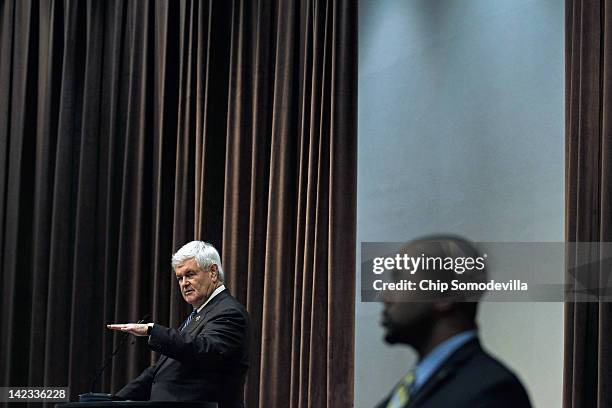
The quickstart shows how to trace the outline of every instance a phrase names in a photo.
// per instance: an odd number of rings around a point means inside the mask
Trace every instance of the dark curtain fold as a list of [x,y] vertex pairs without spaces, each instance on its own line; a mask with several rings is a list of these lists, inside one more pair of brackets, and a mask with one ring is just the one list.
[[[249,308],[253,326],[252,355],[246,390],[247,406],[308,407],[337,407],[353,405],[356,182],[357,5],[349,0],[235,1],[6,1],[0,2],[0,248],[1,288],[0,385],[70,386],[72,395],[89,391],[92,375],[122,338],[105,330],[105,323],[133,321],[150,312],[156,322],[176,327],[187,313],[169,266],[170,254],[189,239],[205,239],[220,249],[230,291]],[[96,387],[113,392],[155,359],[141,341],[119,354]]]
[[[612,242],[612,2],[605,0],[566,0],[566,238],[568,242]],[[565,305],[564,408],[603,408],[612,406],[612,319],[612,303],[600,302],[572,302]],[[599,281],[589,282],[592,287],[608,287],[609,271],[599,270],[584,271]],[[571,254],[568,258],[570,269],[575,256]]]

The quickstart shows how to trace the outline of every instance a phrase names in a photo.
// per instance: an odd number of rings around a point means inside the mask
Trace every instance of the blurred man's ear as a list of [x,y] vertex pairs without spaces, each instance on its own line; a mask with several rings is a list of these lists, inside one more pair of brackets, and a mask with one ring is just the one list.
[[478,302],[459,302],[443,301],[441,302],[433,302],[433,310],[439,313],[443,313],[445,314],[457,312],[458,314],[463,316],[474,323],[475,319]]
[[449,312],[455,309],[456,309],[457,305],[456,302],[453,302],[444,301],[440,302],[434,302],[433,304],[433,308],[435,311],[442,312]]

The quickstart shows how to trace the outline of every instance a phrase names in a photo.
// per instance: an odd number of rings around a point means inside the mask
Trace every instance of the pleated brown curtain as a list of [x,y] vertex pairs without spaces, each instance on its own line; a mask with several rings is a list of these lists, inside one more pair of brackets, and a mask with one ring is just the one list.
[[[612,242],[612,0],[566,0],[566,239],[570,242]],[[566,303],[565,316],[564,408],[606,408],[612,406],[612,310],[612,304],[607,302]],[[610,271],[604,271],[605,275],[596,276],[602,283]]]
[[[7,0],[0,3],[0,248],[1,288],[0,385],[70,386],[72,395],[89,391],[92,375],[122,338],[105,330],[104,324],[114,321],[132,321],[150,312],[154,321],[176,327],[187,313],[169,266],[171,252],[193,238],[211,241],[221,252],[230,290],[251,312],[253,330],[251,366],[246,389],[247,407],[340,407],[353,405],[356,159],[357,5],[349,0],[205,1],[53,1]],[[155,358],[141,340],[119,354],[96,388],[114,392]]]

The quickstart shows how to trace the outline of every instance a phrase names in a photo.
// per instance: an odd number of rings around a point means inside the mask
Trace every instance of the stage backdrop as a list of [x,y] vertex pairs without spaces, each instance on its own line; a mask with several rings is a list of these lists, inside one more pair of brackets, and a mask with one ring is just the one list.
[[[1,288],[0,385],[70,386],[73,395],[89,391],[92,375],[122,337],[105,330],[105,323],[133,321],[150,312],[154,321],[176,327],[189,311],[179,295],[170,265],[170,255],[182,244],[195,238],[209,241],[220,249],[230,291],[249,308],[253,325],[252,357],[246,393],[248,407],[352,406],[353,385],[356,156],[356,3],[349,1],[50,1],[8,0],[0,3],[0,246]],[[119,354],[100,382],[103,391],[115,391],[154,359],[141,339]]]

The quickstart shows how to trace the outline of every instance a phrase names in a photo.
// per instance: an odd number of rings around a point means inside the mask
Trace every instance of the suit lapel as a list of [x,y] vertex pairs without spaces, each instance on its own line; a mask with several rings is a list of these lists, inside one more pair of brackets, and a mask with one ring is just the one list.
[[469,341],[453,353],[421,388],[415,393],[414,398],[411,398],[406,408],[417,407],[422,401],[426,399],[440,387],[444,383],[449,380],[462,365],[481,348],[478,338]]
[[192,335],[198,331],[198,327],[206,320],[206,316],[218,305],[220,301],[228,295],[227,289],[226,289],[219,293],[207,304],[202,309],[192,320],[189,325],[186,329],[188,334]]

